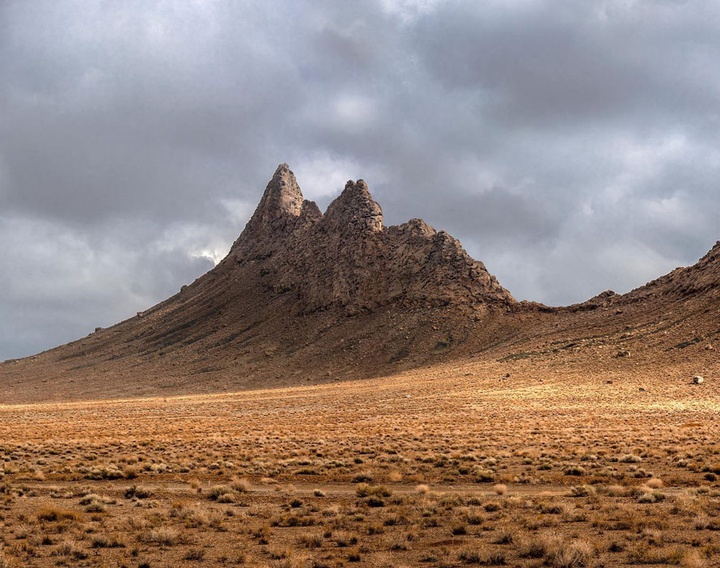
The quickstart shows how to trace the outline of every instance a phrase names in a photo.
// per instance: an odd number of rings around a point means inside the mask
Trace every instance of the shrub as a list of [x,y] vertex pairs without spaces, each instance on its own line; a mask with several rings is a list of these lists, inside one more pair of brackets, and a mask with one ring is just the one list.
[[578,486],[573,486],[571,489],[571,496],[576,497],[586,497],[594,494],[595,492],[594,488],[586,485],[582,485]]
[[693,550],[685,553],[680,560],[680,565],[684,568],[704,568],[706,565],[706,563],[702,556],[697,551]]
[[545,557],[548,549],[548,541],[544,538],[537,538],[529,542],[522,543],[519,549],[519,556],[522,558],[540,559]]
[[97,535],[92,538],[91,543],[91,548],[124,548],[125,544],[120,541],[114,536],[111,538],[105,535]]
[[70,557],[76,560],[83,560],[88,558],[88,553],[82,549],[78,547],[75,543],[69,541],[65,541],[58,546],[51,554],[53,556],[65,556]]
[[373,475],[368,472],[360,472],[353,477],[352,480],[353,483],[365,483],[372,482],[373,480]]
[[37,514],[38,520],[44,521],[55,522],[65,520],[81,521],[82,518],[81,514],[74,511],[53,507],[47,507],[39,510]]
[[142,499],[149,498],[152,494],[152,490],[146,487],[133,485],[125,491],[124,496],[129,499],[132,498]]
[[504,554],[492,553],[486,556],[480,552],[477,548],[469,547],[458,552],[458,560],[467,564],[475,564],[489,566],[501,566],[506,565],[506,560]]
[[374,486],[369,485],[366,483],[359,483],[356,488],[356,495],[359,497],[373,497],[377,498],[384,497],[388,497],[392,496],[392,491],[387,487],[382,485]]
[[306,548],[313,549],[322,547],[323,543],[323,536],[320,534],[302,535],[297,539],[297,544]]
[[568,544],[559,540],[554,542],[554,545],[547,551],[546,564],[554,568],[583,568],[589,566],[595,555],[594,547],[586,541],[576,540]]
[[205,550],[201,548],[191,548],[186,554],[184,558],[185,560],[194,561],[202,561],[205,556]]
[[101,513],[106,511],[106,507],[102,497],[98,495],[94,494],[88,494],[79,501],[80,505],[85,505],[85,511],[91,513]]
[[514,539],[511,532],[507,530],[502,530],[493,541],[494,544],[499,544],[503,545],[508,544],[512,544]]
[[495,472],[490,469],[486,469],[480,468],[475,471],[476,482],[481,483],[487,483],[491,482],[495,480]]
[[626,488],[622,486],[618,485],[611,485],[606,488],[606,492],[609,497],[621,497],[626,496],[628,492]]
[[458,523],[453,525],[451,529],[452,535],[456,536],[465,535],[467,534],[467,526],[461,523]]
[[225,502],[230,502],[225,499],[234,495],[235,491],[230,487],[222,485],[218,485],[210,488],[207,493],[208,499],[216,501]]
[[250,481],[245,478],[234,478],[229,485],[231,489],[238,493],[246,493],[250,491],[251,487]]
[[638,503],[654,503],[659,502],[665,500],[666,496],[662,493],[656,490],[646,490],[639,495],[637,499]]
[[577,465],[573,464],[565,467],[563,471],[564,474],[570,476],[581,476],[585,475],[586,471],[584,467]]
[[369,507],[377,508],[384,507],[385,503],[383,499],[376,497],[372,496],[367,498],[366,502]]
[[338,547],[343,548],[350,546],[356,545],[358,541],[357,536],[347,532],[339,532],[335,535],[334,539]]
[[467,564],[482,564],[482,557],[479,551],[475,548],[467,548],[460,551],[458,555],[458,559],[463,562]]
[[482,524],[484,520],[484,517],[478,513],[468,512],[465,516],[466,522],[470,525],[476,526]]
[[160,527],[150,531],[146,534],[142,534],[139,538],[140,542],[153,543],[168,546],[172,546],[184,543],[186,539],[183,533],[178,529],[171,527]]

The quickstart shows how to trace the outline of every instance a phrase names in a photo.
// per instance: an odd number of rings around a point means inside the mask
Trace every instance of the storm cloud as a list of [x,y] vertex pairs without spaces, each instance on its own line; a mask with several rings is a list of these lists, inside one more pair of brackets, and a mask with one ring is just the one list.
[[554,0],[359,0],[348,4],[325,0],[97,2],[62,0],[4,0],[0,12],[0,359],[27,355],[76,338],[127,317],[167,297],[221,260],[244,226],[278,162],[289,162],[306,196],[325,207],[349,179],[365,178],[391,224],[419,217],[457,237],[516,297],[557,305],[581,301],[609,288],[623,293],[679,266],[693,263],[720,238],[720,72],[720,5],[666,0],[601,0],[580,3]]

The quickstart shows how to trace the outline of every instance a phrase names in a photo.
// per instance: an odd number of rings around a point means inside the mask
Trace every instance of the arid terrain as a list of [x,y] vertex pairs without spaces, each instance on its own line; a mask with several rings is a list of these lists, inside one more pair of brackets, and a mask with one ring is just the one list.
[[169,565],[328,566],[460,566],[464,565],[565,566],[677,565],[692,567],[720,565],[720,443],[718,436],[720,401],[714,384],[695,385],[684,376],[641,371],[590,374],[548,365],[536,366],[525,359],[499,364],[464,362],[379,379],[235,394],[3,407],[0,411],[3,464],[3,559],[7,566],[165,566]]
[[363,566],[547,566],[560,568],[636,565],[702,567],[720,566],[720,359],[720,243],[695,265],[677,270],[625,295],[606,292],[580,305],[558,308],[517,301],[456,240],[418,220],[388,228],[364,181],[350,182],[324,215],[303,197],[289,167],[279,166],[257,209],[225,261],[170,299],[112,327],[33,357],[0,363],[0,441],[3,532],[0,566],[122,566],[133,568],[177,565],[310,567]]

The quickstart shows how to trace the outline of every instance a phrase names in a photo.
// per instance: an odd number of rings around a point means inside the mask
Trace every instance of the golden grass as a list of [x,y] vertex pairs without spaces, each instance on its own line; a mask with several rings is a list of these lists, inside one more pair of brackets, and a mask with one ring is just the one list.
[[501,565],[524,566],[609,566],[647,562],[686,566],[717,566],[720,549],[720,487],[717,481],[720,445],[716,432],[720,395],[679,385],[667,388],[662,378],[629,374],[624,377],[582,376],[557,368],[534,372],[519,362],[508,382],[475,367],[447,366],[382,379],[315,387],[176,398],[0,407],[0,493],[3,527],[0,566],[229,566],[414,566]]

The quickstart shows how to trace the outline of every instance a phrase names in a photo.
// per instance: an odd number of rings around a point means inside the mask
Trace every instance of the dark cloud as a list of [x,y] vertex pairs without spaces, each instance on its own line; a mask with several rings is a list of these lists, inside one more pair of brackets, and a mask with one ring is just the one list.
[[603,2],[422,0],[305,1],[231,2],[84,2],[77,0],[10,0],[0,3],[0,287],[0,358],[27,354],[82,335],[147,307],[202,273],[224,254],[245,223],[278,162],[290,162],[306,195],[325,207],[347,179],[365,178],[393,224],[418,216],[456,236],[518,297],[560,304],[582,301],[608,287],[624,292],[681,264],[691,264],[719,238],[720,77],[714,71],[720,52],[720,7],[680,2],[609,0]]

